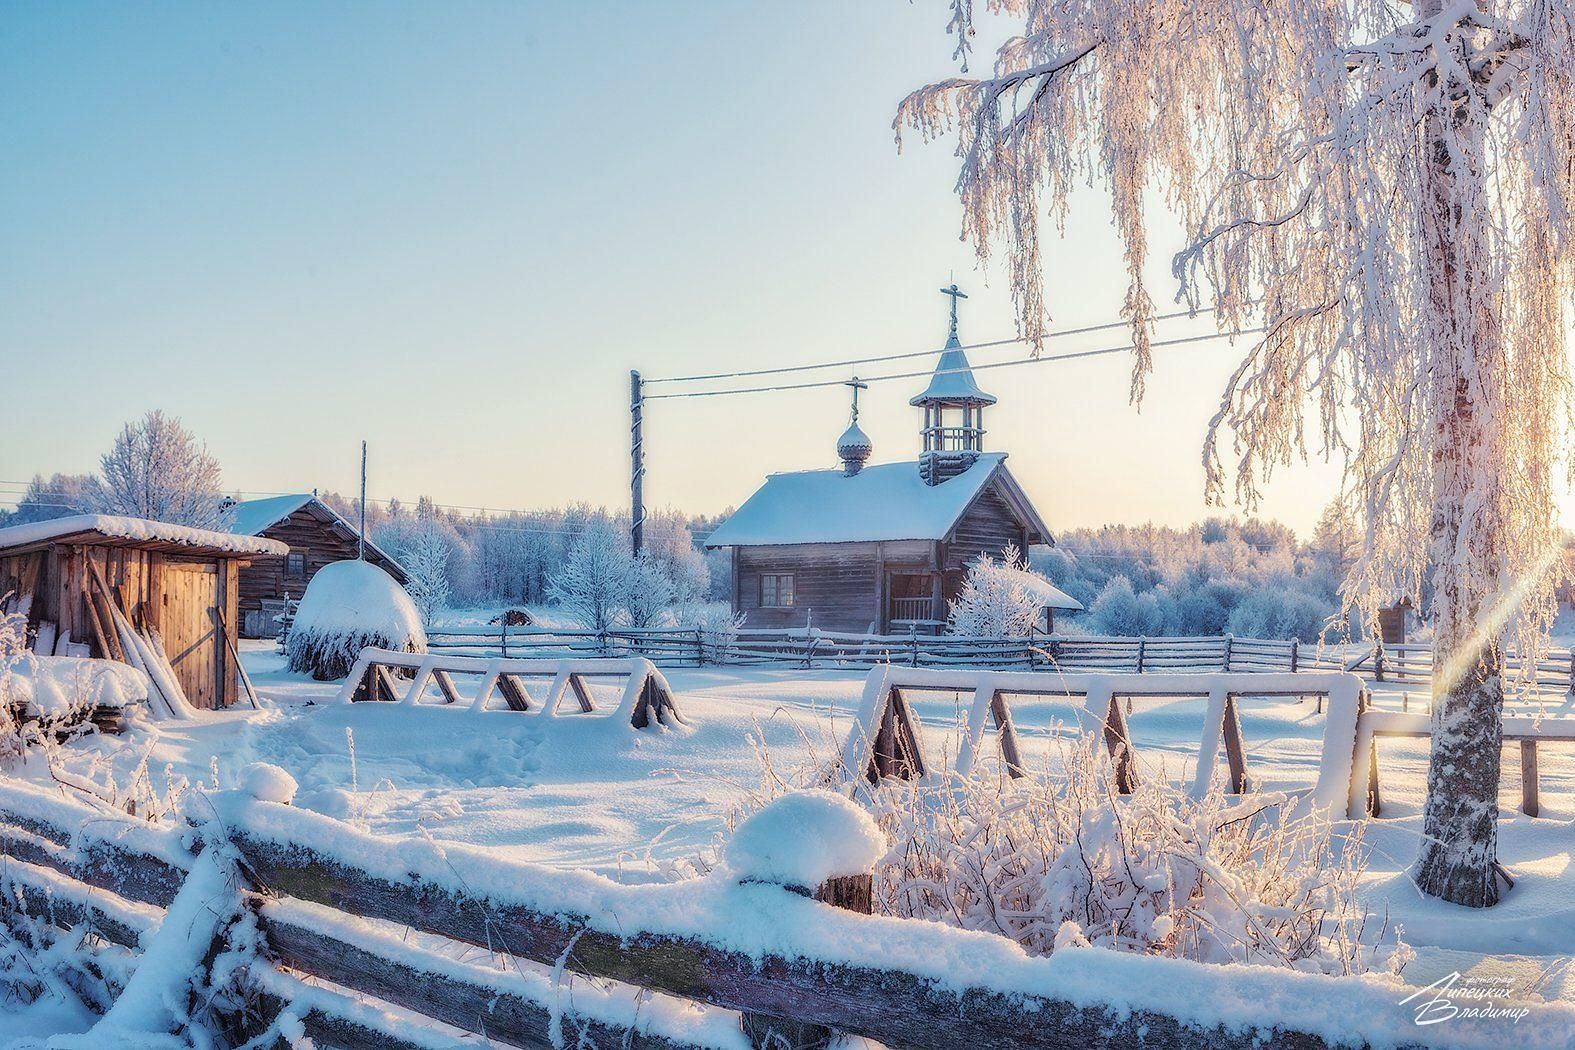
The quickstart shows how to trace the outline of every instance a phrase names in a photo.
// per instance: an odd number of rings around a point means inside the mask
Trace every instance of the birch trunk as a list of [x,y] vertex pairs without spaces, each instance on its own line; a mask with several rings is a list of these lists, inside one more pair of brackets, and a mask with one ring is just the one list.
[[[1502,563],[1504,548],[1498,488],[1503,482],[1499,384],[1505,383],[1501,328],[1482,266],[1488,256],[1486,209],[1472,206],[1481,200],[1485,163],[1480,102],[1468,85],[1444,85],[1440,107],[1426,120],[1423,133],[1425,199],[1422,218],[1431,316],[1424,327],[1434,346],[1429,379],[1438,430],[1433,463],[1434,505],[1431,542],[1436,613],[1431,752],[1422,846],[1415,879],[1424,892],[1467,907],[1487,907],[1498,902],[1496,838],[1502,730],[1502,618],[1495,607],[1501,575],[1484,569]],[[1427,0],[1420,7],[1423,18],[1437,13],[1442,0]]]

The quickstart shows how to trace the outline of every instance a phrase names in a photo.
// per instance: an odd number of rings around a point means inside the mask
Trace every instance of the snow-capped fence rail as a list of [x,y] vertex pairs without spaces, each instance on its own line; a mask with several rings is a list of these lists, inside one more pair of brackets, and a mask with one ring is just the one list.
[[[443,703],[468,703],[472,712],[485,712],[495,693],[502,697],[510,710],[556,716],[566,693],[572,691],[582,713],[596,710],[586,678],[619,677],[625,682],[614,717],[625,719],[636,729],[684,722],[673,691],[664,676],[650,661],[640,657],[577,659],[478,658],[434,653],[420,654],[370,647],[360,652],[336,702],[383,701],[412,705],[424,702],[430,686],[436,683]],[[458,691],[454,675],[479,677],[479,684],[468,702]],[[525,680],[531,677],[546,677],[551,681],[542,700],[534,698]],[[399,676],[409,672],[408,682]]]
[[[1536,818],[1540,814],[1539,747],[1540,742],[1575,744],[1575,718],[1511,715],[1501,718],[1504,743],[1518,743],[1521,787],[1521,812]],[[1382,815],[1378,739],[1388,737],[1431,738],[1431,714],[1423,712],[1367,711],[1363,715],[1358,727],[1356,755],[1368,757],[1367,764],[1356,771],[1360,775],[1365,771],[1366,812],[1374,816]]]
[[[601,632],[528,626],[445,627],[428,632],[430,650],[447,654],[526,659],[578,657],[640,656],[666,668],[716,665],[783,665],[809,668],[903,664],[913,667],[971,667],[1010,670],[1059,670],[1069,672],[1355,672],[1371,682],[1426,685],[1432,666],[1430,646],[1414,644],[1318,646],[1297,641],[1221,636],[1155,638],[1032,634],[1021,637],[848,633],[809,628],[714,632],[681,628],[623,628]],[[1538,691],[1575,694],[1575,650],[1553,650],[1540,659],[1526,680]],[[1522,664],[1512,650],[1506,654],[1506,675],[1518,676]]]
[[924,775],[930,769],[920,726],[907,702],[907,693],[937,690],[971,694],[966,730],[955,761],[955,771],[966,776],[977,763],[987,723],[993,722],[1006,768],[1013,778],[1025,773],[1009,701],[1014,696],[1084,696],[1079,725],[1084,732],[1101,734],[1112,759],[1118,792],[1131,793],[1138,775],[1133,744],[1120,700],[1138,697],[1197,697],[1207,701],[1200,719],[1200,743],[1193,790],[1200,794],[1211,785],[1221,749],[1225,752],[1231,792],[1244,792],[1248,779],[1237,697],[1323,697],[1327,704],[1319,777],[1310,792],[1311,801],[1335,814],[1362,815],[1367,784],[1357,769],[1359,721],[1366,702],[1360,678],[1347,672],[1303,673],[1189,673],[1033,674],[894,667],[873,668],[866,680],[856,720],[845,743],[840,775],[876,780],[886,775],[908,779]]
[[[1405,1046],[1407,1019],[1395,1011],[1392,984],[1259,967],[1227,967],[1077,948],[1032,958],[1006,937],[913,920],[851,914],[783,886],[724,874],[669,885],[623,885],[598,876],[503,860],[483,849],[374,836],[327,817],[232,792],[210,796],[208,834],[218,829],[225,853],[237,856],[233,908],[256,916],[255,958],[236,977],[265,1014],[244,1036],[284,1009],[295,1028],[326,1046],[399,1048],[470,1045],[468,1032],[514,1046],[560,1045],[584,1037],[599,1045],[732,1047],[774,1045],[769,1018],[791,1032],[810,1026],[862,1035],[894,1047],[1079,1047],[1093,1045],[1248,1048],[1267,1044],[1310,1048],[1369,1039]],[[181,846],[183,829],[163,829],[61,800],[33,787],[0,785],[0,842],[6,919],[20,913],[69,928],[90,953],[94,936],[128,950],[155,952],[182,929],[165,930],[161,911],[176,903],[196,862]],[[102,970],[136,974],[135,959],[100,953]],[[458,959],[465,947],[511,963],[500,967]],[[1533,1016],[1526,1024],[1551,1039],[1549,1026]],[[740,1013],[756,1022],[740,1031]]]

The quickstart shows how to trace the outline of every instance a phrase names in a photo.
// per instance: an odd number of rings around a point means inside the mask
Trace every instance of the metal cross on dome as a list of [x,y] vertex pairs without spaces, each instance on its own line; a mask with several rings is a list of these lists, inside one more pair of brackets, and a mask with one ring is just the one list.
[[967,293],[961,291],[956,284],[952,283],[947,287],[939,289],[941,293],[951,297],[950,316],[950,335],[956,336],[958,327],[957,302],[959,298],[968,298]]
[[860,390],[867,389],[869,384],[861,380],[856,375],[844,384],[852,389],[851,423],[856,424],[858,417],[858,398]]

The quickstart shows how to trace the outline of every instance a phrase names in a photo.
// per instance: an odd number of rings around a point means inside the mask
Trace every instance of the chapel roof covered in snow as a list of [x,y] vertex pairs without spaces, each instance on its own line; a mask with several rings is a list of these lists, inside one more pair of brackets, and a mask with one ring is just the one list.
[[969,362],[957,335],[953,330],[937,362],[936,367],[925,390],[910,400],[910,405],[917,406],[928,403],[943,402],[953,404],[987,405],[996,403],[997,398],[981,389],[976,381]]
[[[231,531],[242,535],[257,536],[276,526],[303,509],[309,511],[312,516],[325,523],[344,538],[354,540],[359,536],[359,529],[313,493],[281,495],[232,503],[229,509]],[[401,582],[408,580],[408,574],[398,561],[371,541],[370,536],[366,540],[366,550],[377,560],[385,563],[385,568]]]
[[0,552],[53,543],[87,543],[99,546],[125,546],[198,555],[282,555],[288,553],[288,546],[272,539],[240,535],[230,532],[202,529],[139,518],[94,514],[79,514],[0,529]]
[[968,469],[940,485],[927,485],[914,461],[870,465],[850,477],[840,468],[774,474],[706,540],[707,548],[899,540],[945,540],[971,505],[993,484],[1024,519],[1037,542],[1052,542],[1049,530],[1005,466],[1006,453],[982,453]]

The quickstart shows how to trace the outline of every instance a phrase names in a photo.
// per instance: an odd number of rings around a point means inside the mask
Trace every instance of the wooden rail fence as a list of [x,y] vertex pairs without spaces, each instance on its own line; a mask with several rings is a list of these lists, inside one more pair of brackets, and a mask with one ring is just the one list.
[[[1427,685],[1432,671],[1431,648],[1422,644],[1318,646],[1301,642],[1224,636],[1150,638],[1032,634],[1022,637],[981,637],[911,633],[880,635],[823,631],[819,629],[750,629],[722,632],[677,628],[622,629],[600,632],[539,627],[491,626],[438,628],[428,633],[432,652],[485,658],[525,659],[638,656],[664,667],[695,667],[715,665],[766,665],[814,667],[904,664],[913,667],[971,667],[1010,670],[1059,670],[1071,672],[1355,672],[1370,682]],[[1575,695],[1575,650],[1553,650],[1538,661],[1528,679],[1539,691]],[[1519,674],[1520,662],[1513,650],[1506,655],[1506,674]]]
[[[660,1047],[737,1045],[741,1028],[751,1045],[778,1045],[781,1032],[837,1031],[866,1036],[893,1047],[1084,1047],[1094,1045],[1148,1045],[1180,1048],[1320,1047],[1321,1005],[1341,979],[1260,968],[1221,967],[1093,952],[1030,959],[1006,938],[911,920],[852,914],[780,886],[709,879],[658,886],[626,886],[593,876],[503,860],[480,849],[377,837],[327,817],[229,792],[211,795],[213,819],[239,857],[240,907],[252,909],[266,945],[243,979],[268,1013],[289,1007],[310,1036],[325,1046],[410,1049],[433,1046],[429,1029],[415,1035],[409,1012],[501,1044],[525,1047],[554,1043],[554,1032],[580,1032],[601,1045]],[[177,904],[193,860],[181,847],[181,829],[158,828],[14,783],[0,786],[0,837],[5,919],[22,913],[137,952],[166,935],[158,912]],[[1202,1003],[1272,996],[1279,1004],[1251,1028],[1226,1028],[1177,1016]],[[1338,986],[1346,1019],[1382,1025],[1394,1007],[1391,987],[1345,979]],[[445,947],[504,952],[515,964],[505,970],[458,960]],[[660,994],[642,1006],[635,1030],[627,1031],[628,1005],[637,987]],[[603,979],[560,995],[559,975],[565,971]],[[240,1040],[254,1036],[266,1018],[234,1021]],[[883,946],[880,965],[857,961],[860,946]],[[715,1006],[697,1021],[682,999]],[[1165,990],[1178,979],[1190,990],[1185,1003]],[[1156,968],[1148,982],[1133,979],[1133,969]],[[1098,987],[1120,1004],[1107,1007]]]

